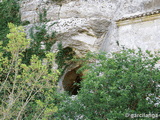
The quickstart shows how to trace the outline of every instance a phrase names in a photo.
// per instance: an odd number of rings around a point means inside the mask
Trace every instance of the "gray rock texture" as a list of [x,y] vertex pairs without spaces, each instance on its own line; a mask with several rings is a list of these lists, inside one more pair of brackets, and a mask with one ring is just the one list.
[[[159,9],[160,7],[160,0],[65,0],[62,2],[54,2],[51,0],[25,0],[21,2],[21,11],[22,18],[21,16],[22,21],[28,21],[33,24],[39,22],[39,15],[44,9],[47,10],[47,19],[50,20],[47,24],[51,24],[57,21],[57,24],[52,27],[50,31],[54,30],[58,32],[58,39],[62,41],[65,47],[71,47],[75,49],[76,53],[80,56],[87,51],[95,51],[99,50],[108,51],[114,51],[118,49],[115,41],[119,41],[119,29],[116,23],[116,20],[126,17],[132,16],[140,14]],[[53,47],[53,49],[56,49],[56,43]],[[127,43],[127,39],[131,39],[129,37],[125,38]]]
[[[31,24],[25,27],[28,29],[35,24],[39,24],[39,16],[45,9],[47,12],[47,16],[46,16],[49,21],[45,23],[48,27],[56,22],[48,31],[48,33],[52,33],[53,31],[57,31],[57,42],[53,45],[52,50],[53,52],[57,52],[57,44],[61,41],[64,48],[68,47],[72,48],[78,57],[84,56],[86,52],[91,51],[98,51],[100,50],[108,52],[116,51],[120,49],[120,48],[117,44],[127,47],[136,49],[137,48],[141,48],[144,50],[148,49],[153,51],[160,50],[160,15],[159,11],[160,7],[160,0],[64,0],[61,2],[54,2],[51,0],[22,0],[21,3],[21,21],[29,21]],[[70,76],[69,72],[76,69],[77,65],[72,65],[66,69],[64,74],[59,82],[59,91],[64,91],[65,87],[70,82],[64,81],[64,77],[68,79],[67,75]]]

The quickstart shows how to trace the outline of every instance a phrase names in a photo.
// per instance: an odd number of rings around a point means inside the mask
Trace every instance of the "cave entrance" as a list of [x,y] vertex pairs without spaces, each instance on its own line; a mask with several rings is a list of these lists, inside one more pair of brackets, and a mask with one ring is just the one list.
[[62,82],[64,90],[69,92],[70,95],[77,95],[79,90],[80,90],[80,85],[76,85],[79,84],[81,82],[82,78],[82,74],[78,74],[77,71],[80,67],[77,67],[67,72],[64,77],[63,82]]

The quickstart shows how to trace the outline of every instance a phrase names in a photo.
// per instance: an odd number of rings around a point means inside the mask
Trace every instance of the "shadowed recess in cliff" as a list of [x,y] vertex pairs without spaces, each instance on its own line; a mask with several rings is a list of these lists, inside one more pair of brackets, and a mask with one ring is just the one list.
[[63,82],[62,82],[64,90],[69,92],[70,95],[77,95],[79,90],[80,90],[80,86],[79,83],[81,82],[82,78],[82,74],[78,74],[77,71],[80,67],[81,66],[77,67],[69,71],[68,71],[64,77]]

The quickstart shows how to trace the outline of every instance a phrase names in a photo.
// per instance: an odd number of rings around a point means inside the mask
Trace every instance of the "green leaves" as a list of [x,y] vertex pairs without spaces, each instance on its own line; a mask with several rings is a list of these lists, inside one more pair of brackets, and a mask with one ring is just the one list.
[[47,31],[49,28],[47,29],[46,25],[43,23],[41,23],[38,25],[33,26],[30,30],[30,38],[32,39],[30,43],[30,47],[25,50],[27,51],[23,52],[24,56],[23,61],[24,63],[29,64],[30,61],[28,61],[32,58],[30,57],[35,54],[35,55],[39,56],[39,60],[40,58],[41,60],[45,58],[46,58],[45,53],[50,51],[51,49],[51,48],[55,42],[55,32],[54,30],[50,36],[47,32]]
[[11,23],[8,24],[10,31],[9,35],[8,33],[7,36],[8,40],[9,38],[9,42],[6,48],[6,49],[9,53],[10,51],[12,55],[16,53],[16,52],[20,53],[24,51],[24,49],[25,51],[28,46],[29,48],[30,40],[31,39],[26,39],[25,36],[26,38],[26,34],[24,32],[24,28],[23,30],[22,26],[20,26],[18,27]]
[[75,54],[76,53],[72,50],[73,49],[69,47],[63,48],[61,41],[58,45],[58,50],[59,50],[55,57],[56,59],[56,63],[58,64],[58,68],[63,74],[63,72],[66,68],[73,60],[72,60]]
[[20,8],[18,3],[17,0],[2,0],[4,1],[0,2],[0,12],[1,10],[0,15],[1,16],[0,23],[0,41],[3,41],[3,46],[6,46],[8,42],[7,38],[6,37],[6,36],[9,32],[8,23],[20,24],[21,23],[20,19],[19,8]]
[[4,48],[0,46],[3,50],[11,53],[11,54],[10,58],[3,56],[3,54],[1,50],[0,53],[0,72],[1,70],[0,79],[1,77],[0,84],[0,96],[1,94],[0,103],[1,108],[0,115],[0,119],[31,119],[49,119],[49,116],[50,118],[52,112],[56,112],[58,110],[53,102],[55,99],[55,94],[56,82],[58,78],[59,73],[58,70],[54,70],[53,71],[52,66],[54,66],[54,60],[55,55],[54,54],[49,52],[45,53],[45,59],[39,59],[39,57],[35,55],[32,55],[29,66],[28,64],[26,64],[22,63],[23,54],[21,53],[23,52],[28,48],[30,44],[30,40],[26,38],[23,27],[19,26],[19,27],[11,23],[9,23],[10,33],[6,36],[9,38],[9,42],[7,46]]
[[[159,74],[160,70],[154,67],[159,59],[160,61],[159,54],[152,54],[149,52],[144,53],[140,50],[136,52],[135,50],[125,49],[117,53],[110,53],[106,54],[102,53],[98,54],[92,53],[87,54],[86,58],[80,59],[78,60],[82,62],[83,66],[80,68],[81,72],[86,71],[89,71],[84,74],[83,79],[81,83],[81,88],[78,94],[76,99],[72,102],[68,101],[64,107],[60,109],[59,114],[65,116],[61,116],[61,119],[67,118],[68,119],[75,119],[75,115],[76,116],[82,115],[82,119],[95,119],[102,120],[106,119],[113,120],[111,119],[122,120],[128,120],[125,116],[126,113],[144,113],[144,110],[146,114],[151,113],[158,113],[159,106],[155,106],[159,101],[154,99],[159,95],[159,88],[157,87],[160,83],[160,78]],[[66,109],[67,109],[67,113],[63,114]],[[146,99],[149,97],[150,101]],[[71,108],[72,105],[75,108]],[[72,113],[69,111],[75,111]]]

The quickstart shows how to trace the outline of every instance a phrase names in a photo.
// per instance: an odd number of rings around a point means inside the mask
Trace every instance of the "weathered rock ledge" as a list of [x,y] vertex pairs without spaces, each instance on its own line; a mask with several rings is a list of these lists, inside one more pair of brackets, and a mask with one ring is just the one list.
[[[46,10],[47,15],[46,18],[51,21],[45,23],[48,27],[52,24],[56,22],[57,23],[49,28],[48,33],[52,33],[53,31],[57,31],[57,42],[53,45],[52,50],[53,52],[57,52],[57,44],[61,41],[64,48],[69,47],[73,49],[77,56],[82,57],[86,52],[91,51],[97,51],[101,50],[103,51],[110,52],[119,50],[119,46],[117,44],[127,47],[137,49],[135,48],[140,48],[144,50],[148,49],[151,50],[160,50],[160,44],[159,40],[160,36],[160,16],[159,12],[160,6],[160,0],[65,0],[62,2],[53,2],[50,0],[23,0],[21,3],[21,21],[29,21],[31,24],[27,26],[28,30],[33,24],[39,24],[39,14]],[[65,78],[72,78],[72,75],[67,74],[70,72],[75,74],[76,66],[71,65],[71,67],[66,70],[59,84],[63,89],[65,81],[62,80]],[[74,75],[76,79],[78,75]]]

